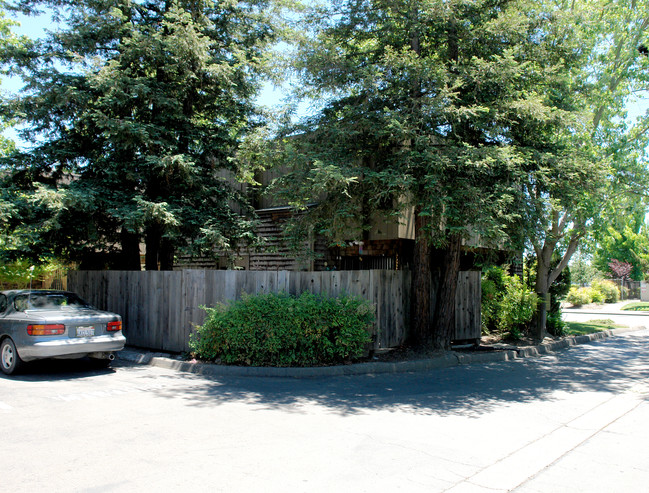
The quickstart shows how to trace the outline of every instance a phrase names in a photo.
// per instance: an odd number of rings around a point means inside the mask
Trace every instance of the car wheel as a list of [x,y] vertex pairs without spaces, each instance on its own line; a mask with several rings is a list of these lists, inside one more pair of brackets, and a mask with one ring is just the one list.
[[14,343],[10,338],[5,338],[0,344],[0,368],[5,374],[10,375],[18,371],[23,364],[23,362],[19,356]]

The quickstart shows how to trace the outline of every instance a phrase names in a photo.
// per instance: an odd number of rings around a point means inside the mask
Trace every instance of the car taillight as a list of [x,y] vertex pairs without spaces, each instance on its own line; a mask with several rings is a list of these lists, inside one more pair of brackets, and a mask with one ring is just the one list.
[[120,331],[122,328],[122,322],[120,321],[115,321],[111,322],[108,322],[107,327],[107,331]]
[[47,324],[45,325],[28,325],[27,330],[28,334],[32,336],[60,335],[64,333],[66,327],[62,324]]

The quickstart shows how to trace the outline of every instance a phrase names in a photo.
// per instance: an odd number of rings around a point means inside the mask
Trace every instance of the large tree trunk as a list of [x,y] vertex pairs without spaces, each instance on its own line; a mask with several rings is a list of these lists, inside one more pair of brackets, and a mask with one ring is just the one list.
[[[575,252],[582,235],[581,233],[575,233],[569,239],[567,248],[558,264],[554,268],[552,265],[552,258],[557,246],[558,241],[547,241],[541,246],[535,246],[537,264],[535,290],[539,299],[532,326],[532,337],[537,342],[541,342],[546,334],[547,313],[550,305],[550,288],[564,269],[567,267],[572,256]],[[560,226],[555,226],[554,231],[561,231]]]
[[431,324],[431,307],[430,303],[431,295],[431,251],[430,242],[427,236],[426,227],[430,221],[429,216],[422,216],[420,206],[415,209],[415,242],[413,260],[413,269],[411,281],[411,338],[413,343],[417,345],[430,345],[432,341]]
[[121,252],[118,265],[115,267],[119,270],[127,270],[136,271],[141,270],[140,248],[140,235],[135,233],[130,232],[123,228],[120,234]]
[[546,334],[547,310],[547,302],[549,295],[549,289],[550,285],[549,281],[550,265],[543,260],[543,255],[537,255],[537,264],[535,290],[538,297],[538,303],[532,325],[532,336],[535,342],[541,342]]
[[159,225],[155,224],[148,227],[145,239],[146,244],[145,265],[145,270],[173,270],[175,249],[171,241],[167,238],[163,237],[162,229]]
[[162,235],[159,227],[154,224],[147,227],[145,238],[146,249],[145,256],[145,268],[147,271],[152,270],[158,270],[158,265],[160,246]]
[[159,255],[160,265],[160,270],[165,271],[169,271],[173,270],[174,256],[174,248],[171,241],[167,238],[162,238],[160,245]]
[[436,329],[433,335],[433,348],[438,349],[447,350],[451,348],[451,343],[455,328],[456,295],[457,289],[458,277],[460,269],[460,259],[462,240],[460,234],[452,234],[449,239],[447,250],[445,254],[444,263],[437,298],[437,302],[436,319],[435,323]]

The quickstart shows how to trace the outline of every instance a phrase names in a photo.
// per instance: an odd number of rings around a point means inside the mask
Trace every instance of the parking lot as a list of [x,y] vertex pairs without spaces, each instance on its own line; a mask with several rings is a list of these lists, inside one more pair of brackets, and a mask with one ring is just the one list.
[[298,379],[238,377],[212,378],[118,361],[112,370],[100,370],[83,361],[41,362],[17,378],[0,377],[0,417],[2,421],[2,491],[250,491],[262,488],[266,491],[508,491],[640,491],[649,481],[648,427],[649,331],[641,331],[545,356],[518,361],[449,368],[417,373]]

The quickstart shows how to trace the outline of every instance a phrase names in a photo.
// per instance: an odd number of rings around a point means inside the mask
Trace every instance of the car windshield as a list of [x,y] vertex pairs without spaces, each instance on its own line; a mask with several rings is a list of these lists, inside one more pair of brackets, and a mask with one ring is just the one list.
[[17,311],[24,311],[29,309],[46,310],[59,310],[69,308],[75,308],[86,307],[89,305],[76,295],[72,293],[29,293],[16,296],[14,300],[14,306]]

